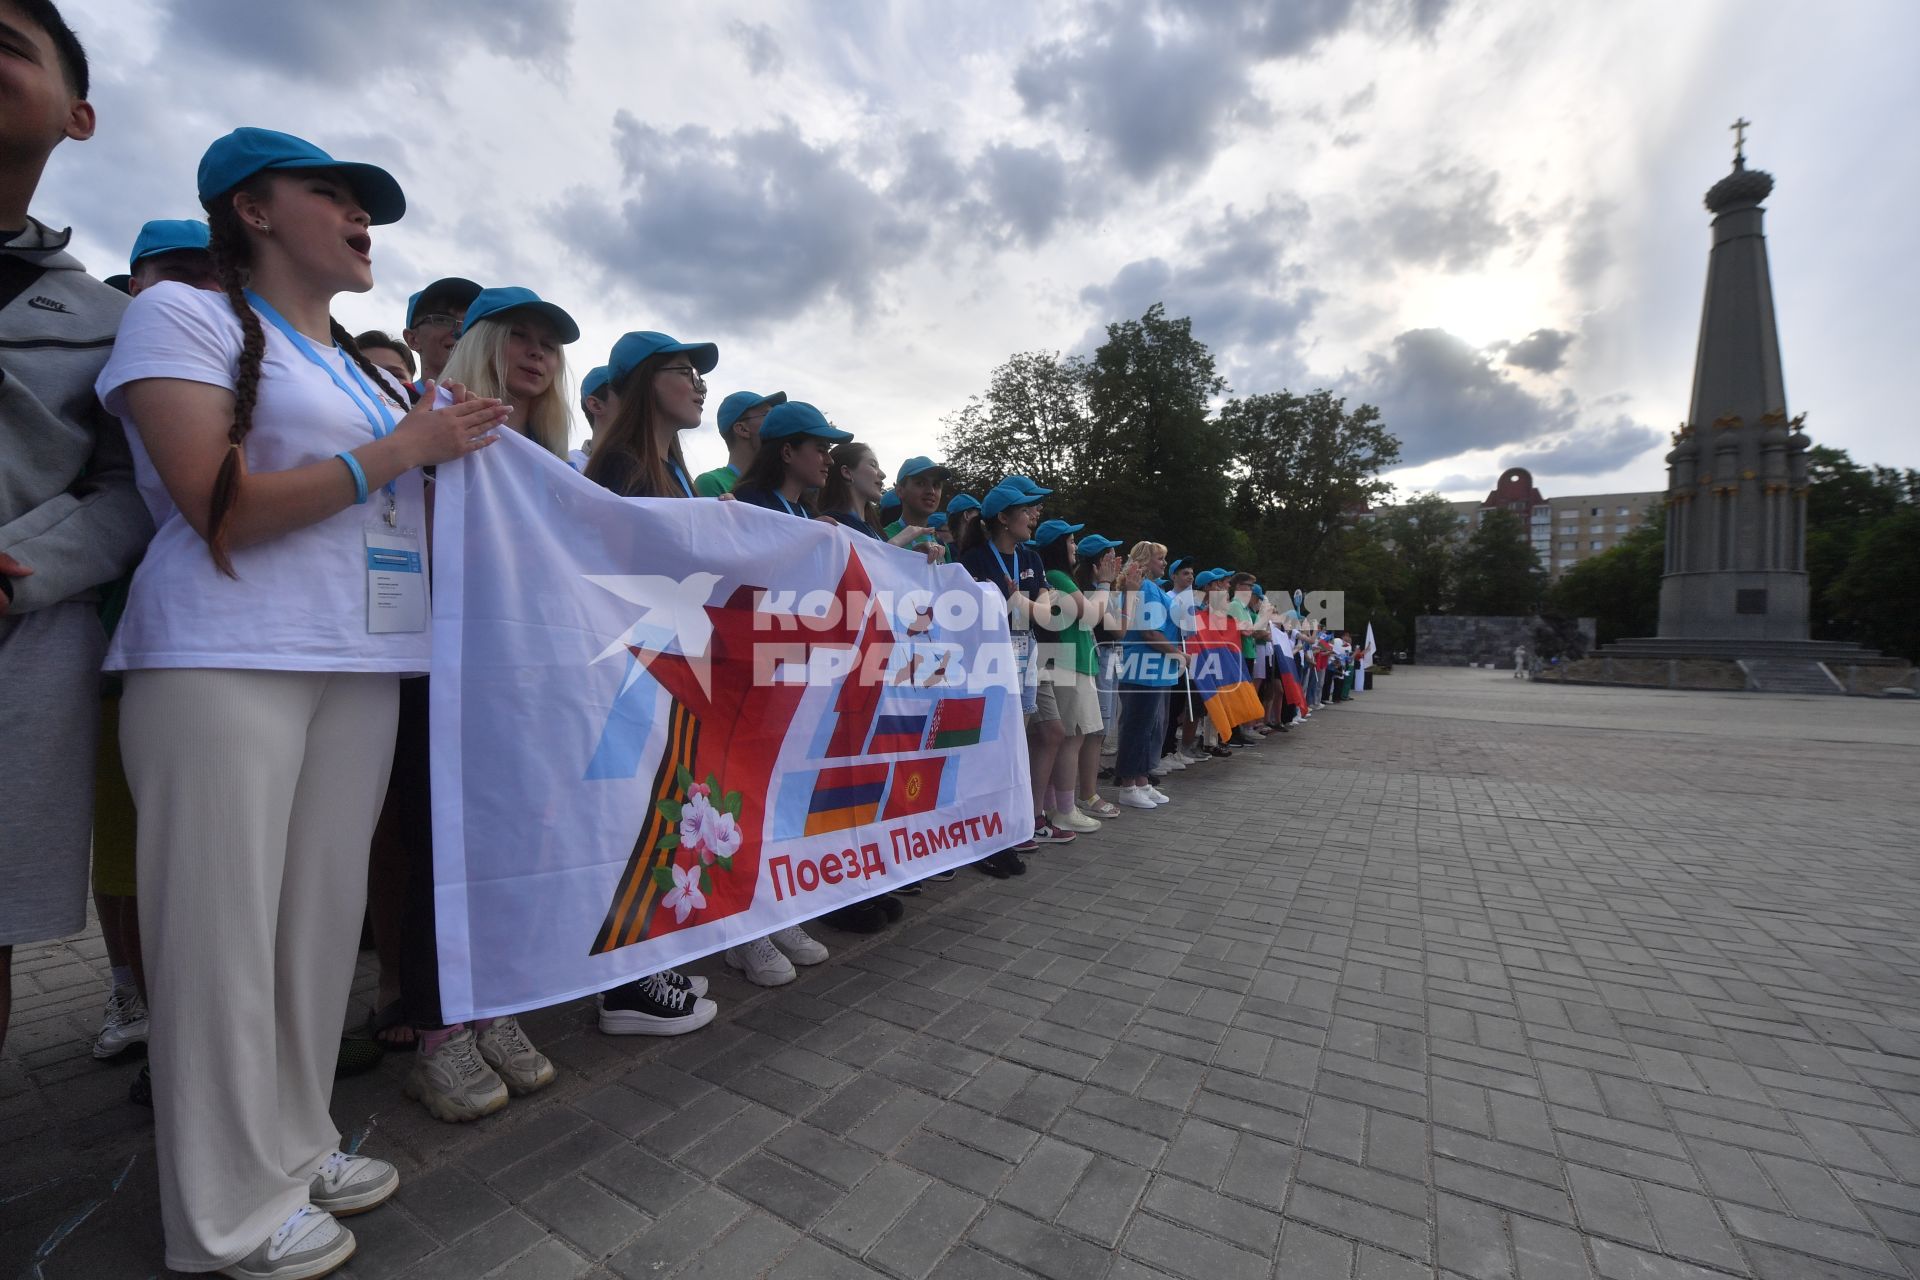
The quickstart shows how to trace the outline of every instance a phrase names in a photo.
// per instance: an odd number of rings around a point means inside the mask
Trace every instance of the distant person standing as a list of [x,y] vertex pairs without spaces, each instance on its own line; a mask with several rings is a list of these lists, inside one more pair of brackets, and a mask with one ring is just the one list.
[[1513,678],[1523,680],[1528,678],[1528,649],[1526,645],[1520,644],[1515,646],[1512,652],[1514,667]]

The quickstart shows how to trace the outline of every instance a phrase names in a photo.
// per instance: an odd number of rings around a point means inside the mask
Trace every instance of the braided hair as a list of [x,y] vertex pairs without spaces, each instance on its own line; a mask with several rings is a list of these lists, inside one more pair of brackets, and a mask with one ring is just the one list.
[[[244,442],[252,428],[265,352],[265,335],[258,315],[244,295],[253,251],[231,197],[239,190],[263,196],[270,175],[264,172],[205,204],[210,230],[209,248],[218,282],[241,327],[243,339],[234,384],[234,418],[228,429],[228,447],[210,494],[206,541],[217,568],[228,577],[237,577],[229,554],[226,523],[237,501],[246,473]],[[404,409],[411,402],[404,392],[395,388],[388,374],[368,360],[343,326],[330,318],[330,335],[370,380]]]

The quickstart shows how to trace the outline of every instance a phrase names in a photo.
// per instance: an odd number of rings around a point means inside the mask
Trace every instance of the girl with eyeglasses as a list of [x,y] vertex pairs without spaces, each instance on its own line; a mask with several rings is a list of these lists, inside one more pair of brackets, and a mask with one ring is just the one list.
[[681,343],[656,330],[626,333],[614,346],[608,362],[608,381],[600,396],[605,408],[585,476],[626,497],[697,497],[682,449],[680,434],[701,424],[707,390],[704,375],[717,367],[717,347],[710,343]]
[[[705,399],[704,375],[718,366],[718,348],[713,343],[683,343],[655,330],[625,333],[615,344],[606,364],[607,382],[598,394],[604,409],[585,475],[614,492],[629,497],[691,498],[696,496],[680,447],[679,433],[699,426]],[[718,1006],[706,997],[708,979],[665,970],[609,989],[598,996],[598,1027],[603,1034],[665,1036],[685,1035],[710,1023]]]

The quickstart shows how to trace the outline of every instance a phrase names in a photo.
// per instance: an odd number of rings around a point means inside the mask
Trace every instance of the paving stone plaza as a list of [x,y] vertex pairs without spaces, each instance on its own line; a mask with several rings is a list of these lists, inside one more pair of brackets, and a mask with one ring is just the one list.
[[[352,1221],[360,1252],[341,1276],[1048,1280],[1349,1280],[1920,1276],[1920,707],[1887,701],[1529,686],[1498,672],[1406,668],[1291,734],[1174,777],[1170,809],[1128,815],[1007,882],[967,873],[915,900],[905,923],[871,941],[820,930],[836,956],[787,987],[762,992],[707,961],[722,1015],[708,1030],[679,1040],[606,1039],[581,1004],[524,1019],[562,1079],[475,1126],[440,1125],[400,1095],[406,1057],[338,1085],[335,1115],[405,1179],[394,1203]],[[89,1059],[106,983],[98,934],[17,952],[14,1025],[0,1069],[0,1280],[149,1278],[160,1269],[150,1113],[124,1100],[136,1066]]]

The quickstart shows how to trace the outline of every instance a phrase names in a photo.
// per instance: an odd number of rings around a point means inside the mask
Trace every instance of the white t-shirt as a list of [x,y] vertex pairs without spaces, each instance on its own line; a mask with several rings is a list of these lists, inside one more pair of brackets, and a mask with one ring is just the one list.
[[[128,383],[147,378],[171,378],[233,388],[243,341],[242,328],[225,295],[169,282],[142,291],[126,311],[111,355],[95,385],[103,405],[125,422],[139,490],[158,529],[135,576],[105,664],[107,670],[159,668],[235,668],[299,671],[425,672],[429,664],[429,633],[369,634],[365,529],[385,526],[386,494],[381,490],[323,521],[230,553],[236,579],[220,574],[204,541],[174,505],[144,446],[150,428],[128,416],[123,390]],[[264,318],[265,349],[251,429],[244,442],[248,471],[255,476],[332,458],[374,438],[362,410]],[[415,470],[396,481],[397,525],[417,531],[426,556],[422,476]],[[313,345],[357,389],[345,352],[317,342]],[[396,422],[406,410],[393,404]]]

